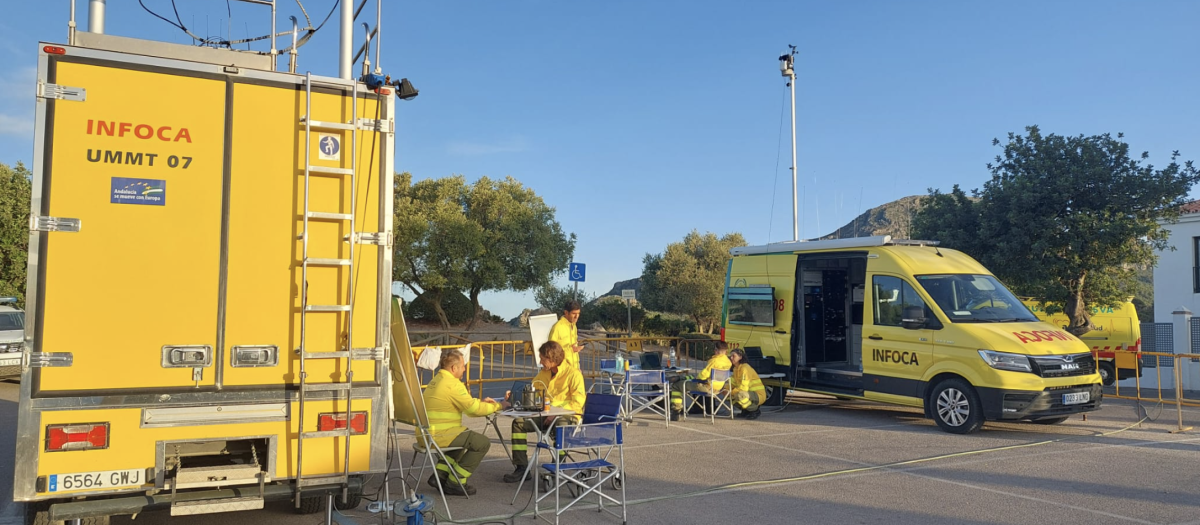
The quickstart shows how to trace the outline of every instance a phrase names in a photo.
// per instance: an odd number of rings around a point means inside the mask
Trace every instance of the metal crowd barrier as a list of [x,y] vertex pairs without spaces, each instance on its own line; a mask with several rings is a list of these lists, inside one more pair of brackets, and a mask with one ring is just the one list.
[[[473,395],[483,399],[483,386],[488,383],[511,382],[521,380],[531,380],[537,374],[537,364],[534,360],[532,342],[523,340],[504,341],[481,341],[471,342],[471,361],[468,365],[464,382]],[[580,337],[580,344],[584,346],[580,356],[580,368],[586,380],[601,377],[600,362],[605,359],[613,359],[620,351],[635,364],[641,352],[662,352],[664,365],[668,365],[670,349],[678,346],[677,362],[687,358],[686,352],[696,352],[695,347],[678,338],[648,337]],[[428,348],[453,349],[463,349],[468,342],[459,337],[453,337],[454,344],[427,344],[412,347],[417,357]],[[421,371],[422,384],[427,384],[432,375]]]
[[[1200,395],[1193,391],[1185,391],[1183,387],[1185,368],[1197,368],[1196,366],[1185,367],[1183,360],[1190,359],[1194,362],[1200,360],[1200,354],[1179,354],[1160,352],[1139,352],[1117,349],[1115,361],[1119,363],[1125,360],[1127,356],[1143,364],[1148,358],[1159,366],[1142,368],[1142,373],[1135,376],[1135,385],[1131,392],[1129,387],[1122,388],[1120,380],[1115,383],[1115,393],[1105,395],[1112,398],[1134,400],[1141,402],[1157,402],[1165,405],[1174,404],[1176,409],[1177,427],[1173,432],[1184,432],[1193,427],[1184,425],[1183,416],[1183,407],[1200,407],[1200,398],[1188,398],[1187,395]],[[1171,378],[1171,387],[1163,388],[1164,376]],[[1152,371],[1154,382],[1146,381],[1147,386],[1143,386],[1143,381]]]

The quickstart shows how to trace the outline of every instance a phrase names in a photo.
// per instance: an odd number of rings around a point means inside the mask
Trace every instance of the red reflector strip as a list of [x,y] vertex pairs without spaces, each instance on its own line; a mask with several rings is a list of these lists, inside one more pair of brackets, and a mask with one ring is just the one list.
[[392,90],[384,88],[380,88],[376,90],[376,93],[382,95],[390,95]]
[[[346,429],[346,413],[323,413],[318,415],[318,431],[328,431]],[[366,412],[352,412],[350,419],[351,434],[362,434],[366,433],[367,423],[367,416]]]
[[48,54],[64,55],[66,52],[65,48],[57,46],[44,46],[43,51]]
[[48,425],[46,431],[46,451],[63,451],[101,449],[108,448],[109,423],[104,423],[85,424]]

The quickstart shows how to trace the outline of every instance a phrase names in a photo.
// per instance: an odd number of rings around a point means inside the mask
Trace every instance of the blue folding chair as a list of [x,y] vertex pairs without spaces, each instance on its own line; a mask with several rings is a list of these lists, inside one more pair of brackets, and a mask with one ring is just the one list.
[[631,420],[633,416],[643,411],[648,411],[654,414],[662,416],[665,424],[669,427],[670,417],[669,403],[668,399],[670,388],[665,370],[628,370],[626,374],[624,393],[624,399],[626,419]]
[[[713,369],[708,381],[694,380],[687,384],[687,402],[683,412],[685,419],[691,408],[700,403],[705,409],[711,422],[715,426],[715,417],[723,409],[728,409],[729,416],[732,420],[734,416],[733,405],[733,400],[730,394],[730,381],[732,374],[732,370]],[[714,382],[722,383],[720,388],[711,388]],[[702,384],[706,388],[695,388],[693,382]]]
[[[626,494],[624,484],[619,482],[623,472],[623,438],[621,421],[613,421],[558,427],[556,431],[554,462],[541,464],[542,468],[552,477],[545,494],[538,494],[537,482],[535,478],[535,516],[550,521],[541,515],[539,503],[553,493],[555,502],[554,524],[558,525],[561,514],[593,493],[599,510],[621,518],[623,523],[627,523]],[[588,459],[576,462],[568,455],[572,451],[587,453]],[[605,483],[610,482],[620,493],[619,498],[603,490]],[[606,503],[621,506],[620,515],[605,506]],[[568,491],[569,502],[563,504],[563,491]]]
[[[622,409],[622,396],[610,394],[588,394],[584,407],[584,411],[580,423],[585,424],[590,424],[606,422],[620,422],[620,413]],[[534,445],[534,454],[530,464],[530,469],[535,465],[540,455],[541,450],[546,450],[551,454],[556,449],[556,445],[539,440]],[[524,483],[524,479],[522,479],[511,503],[515,503],[516,499]],[[614,479],[614,488],[622,481],[619,473]],[[563,425],[559,427],[571,427],[575,425]]]

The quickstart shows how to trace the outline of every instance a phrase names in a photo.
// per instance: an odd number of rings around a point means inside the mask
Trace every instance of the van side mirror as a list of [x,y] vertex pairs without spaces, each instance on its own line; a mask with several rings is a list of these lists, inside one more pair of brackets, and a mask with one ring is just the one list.
[[916,330],[926,328],[926,319],[924,315],[924,308],[917,306],[906,306],[903,310],[900,325],[903,329]]

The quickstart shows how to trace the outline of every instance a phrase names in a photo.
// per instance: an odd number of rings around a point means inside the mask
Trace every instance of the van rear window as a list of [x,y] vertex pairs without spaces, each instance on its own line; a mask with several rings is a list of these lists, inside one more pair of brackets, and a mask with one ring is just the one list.
[[770,287],[754,287],[734,288],[730,287],[728,293],[728,324],[760,326],[775,326],[774,315],[775,310],[774,289]]

